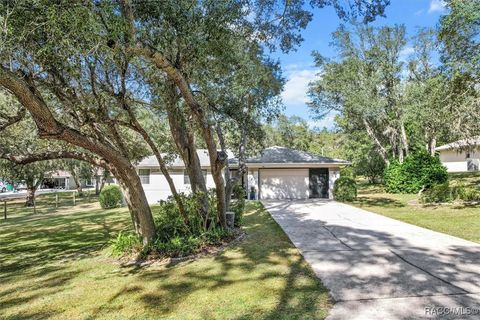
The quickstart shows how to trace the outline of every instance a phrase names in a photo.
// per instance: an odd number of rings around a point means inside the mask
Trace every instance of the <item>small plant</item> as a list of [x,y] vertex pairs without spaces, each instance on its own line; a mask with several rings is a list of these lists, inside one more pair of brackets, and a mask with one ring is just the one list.
[[455,200],[458,196],[458,188],[454,188],[450,187],[448,183],[444,183],[442,184],[438,184],[432,186],[426,190],[421,194],[420,201],[424,203],[435,203],[450,202]]
[[352,201],[356,199],[357,195],[357,190],[356,181],[353,179],[349,177],[340,177],[335,181],[334,186],[333,192],[334,196],[334,199],[340,201]]
[[112,256],[117,256],[128,255],[136,252],[140,252],[142,249],[142,244],[138,236],[131,232],[124,232],[120,231],[116,238],[112,239],[110,242],[110,248]]
[[480,201],[480,190],[470,187],[465,187],[460,190],[459,195],[460,199],[461,199],[464,201]]
[[108,185],[110,186],[105,186],[100,193],[99,197],[99,201],[102,208],[105,209],[115,208],[120,206],[122,201],[122,194],[119,187],[115,185]]

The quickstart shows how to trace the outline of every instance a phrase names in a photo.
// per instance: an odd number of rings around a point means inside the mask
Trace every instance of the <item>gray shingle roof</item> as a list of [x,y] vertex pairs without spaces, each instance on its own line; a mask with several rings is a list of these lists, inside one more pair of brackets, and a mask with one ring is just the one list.
[[285,147],[275,146],[264,149],[258,156],[247,159],[247,163],[313,163],[323,163],[327,164],[330,163],[349,164],[349,162],[344,160],[330,158],[298,150],[291,149]]
[[[288,148],[284,147],[275,146],[264,149],[258,156],[254,157],[248,158],[246,162],[252,164],[266,163],[273,164],[306,163],[319,164],[349,164],[348,161],[321,156],[314,154]],[[158,167],[159,165],[155,156],[150,156],[145,158],[136,165],[138,167]],[[197,152],[202,167],[210,167],[210,163],[207,150],[203,149],[198,149]],[[169,167],[178,168],[184,168],[184,164],[181,158],[177,156],[174,160],[168,163]],[[232,165],[238,164],[238,160],[234,157],[232,152],[228,150],[229,162]]]
[[[136,166],[139,167],[158,167],[159,164],[155,156],[148,156],[140,161]],[[197,149],[197,154],[199,158],[202,167],[210,167],[210,162],[207,149]],[[179,156],[175,156],[172,161],[167,161],[168,166],[171,167],[184,168],[185,166],[183,160]],[[233,158],[233,153],[228,151],[228,156]]]
[[480,144],[480,137],[474,137],[470,138],[456,141],[451,143],[440,146],[434,149],[437,151],[453,149],[459,148],[457,149],[467,149],[470,147],[479,146]]

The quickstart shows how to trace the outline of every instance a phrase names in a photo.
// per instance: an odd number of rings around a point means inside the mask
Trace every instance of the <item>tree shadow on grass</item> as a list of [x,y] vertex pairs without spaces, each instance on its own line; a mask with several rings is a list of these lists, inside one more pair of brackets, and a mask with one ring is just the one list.
[[[247,235],[244,241],[213,257],[205,257],[198,261],[189,261],[174,265],[168,265],[163,269],[156,271],[150,270],[130,269],[126,272],[135,273],[141,282],[158,283],[157,291],[140,294],[140,300],[144,307],[165,316],[177,313],[186,318],[216,318],[247,319],[322,319],[326,316],[329,305],[328,293],[278,225],[262,207],[257,207],[255,211],[245,217]],[[193,313],[197,309],[186,310],[183,301],[200,302],[205,294],[211,307],[198,309],[205,313],[200,315]]]
[[394,199],[383,197],[375,197],[363,196],[359,196],[356,200],[351,203],[353,203],[360,206],[373,207],[399,208],[407,206],[405,204],[400,201]]
[[[142,314],[156,318],[167,316],[198,318],[227,318],[249,319],[254,318],[270,319],[325,318],[328,307],[328,294],[280,228],[258,203],[253,212],[246,216],[246,239],[215,255],[165,266],[158,269],[146,268],[124,267],[112,277],[108,274],[94,275],[101,281],[115,281],[122,278],[128,280],[125,284],[117,285],[112,282],[113,289],[106,292],[98,292],[100,303],[82,306],[82,316],[89,318],[108,318],[113,315],[124,316],[122,308],[130,308],[131,304],[140,305]],[[128,215],[124,212],[94,210],[87,212],[59,215],[28,216],[0,225],[0,281],[4,290],[0,289],[0,307],[12,314],[19,307],[41,302],[42,307],[27,307],[13,317],[20,319],[59,316],[65,311],[56,294],[63,291],[68,294],[77,277],[88,278],[91,266],[73,267],[77,262],[81,264],[87,259],[97,256],[114,233],[129,225]],[[188,300],[193,304],[187,308],[181,304]],[[82,301],[85,297],[79,295],[75,300]]]

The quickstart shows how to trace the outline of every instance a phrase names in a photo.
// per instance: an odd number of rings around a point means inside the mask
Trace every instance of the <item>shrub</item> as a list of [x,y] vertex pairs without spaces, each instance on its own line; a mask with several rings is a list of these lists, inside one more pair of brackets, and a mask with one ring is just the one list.
[[480,201],[480,192],[477,188],[467,187],[462,185],[450,186],[446,183],[443,184],[435,185],[431,187],[421,194],[421,201],[425,203],[434,203],[449,202],[454,201],[459,199],[465,201]]
[[384,173],[384,178],[386,191],[392,193],[415,193],[419,191],[424,187],[429,188],[436,184],[442,184],[448,182],[448,176],[446,168],[441,163],[438,157],[433,157],[425,152],[418,152],[407,157],[403,163],[395,162],[391,163]]
[[334,199],[340,201],[351,201],[357,198],[357,188],[355,180],[349,177],[340,177],[335,181],[334,186],[333,193],[334,195]]
[[448,183],[434,185],[422,193],[420,198],[421,202],[428,203],[434,203],[449,202],[457,199],[458,195],[458,189],[450,187]]
[[461,188],[459,192],[459,198],[465,201],[480,201],[480,190],[470,187],[463,187],[465,188]]
[[142,250],[140,241],[135,235],[122,233],[118,235],[116,239],[111,242],[111,249],[116,255],[129,254],[137,252],[143,255],[151,253],[173,257],[183,256],[195,253],[205,246],[217,244],[232,236],[231,231],[222,229],[218,225],[218,220],[216,212],[216,201],[215,190],[209,190],[208,197],[210,208],[207,217],[202,217],[200,213],[202,193],[194,193],[187,195],[182,193],[179,196],[184,205],[188,221],[185,221],[179,210],[176,202],[174,198],[170,196],[167,200],[161,201],[159,209],[153,211],[156,230],[155,240],[146,248]]
[[109,185],[104,187],[100,193],[99,197],[99,201],[102,208],[104,209],[115,208],[120,206],[122,201],[122,194],[119,187],[115,185]]
[[127,254],[131,254],[135,252],[140,252],[142,249],[142,244],[138,236],[131,232],[124,232],[120,231],[116,238],[112,239],[110,242],[111,255],[116,256],[121,256]]
[[245,199],[246,193],[244,189],[240,184],[236,184],[233,189],[233,195],[235,199],[231,201],[230,209],[235,213],[235,220],[234,222],[235,226],[240,226],[242,223],[243,215],[245,208]]

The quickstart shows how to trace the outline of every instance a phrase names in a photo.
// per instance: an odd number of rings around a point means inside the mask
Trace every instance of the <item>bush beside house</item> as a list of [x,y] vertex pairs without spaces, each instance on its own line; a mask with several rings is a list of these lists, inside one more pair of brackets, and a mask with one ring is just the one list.
[[357,195],[357,188],[356,181],[350,177],[346,176],[344,176],[337,179],[334,184],[333,195],[334,195],[334,199],[340,201],[352,201],[356,199]]

